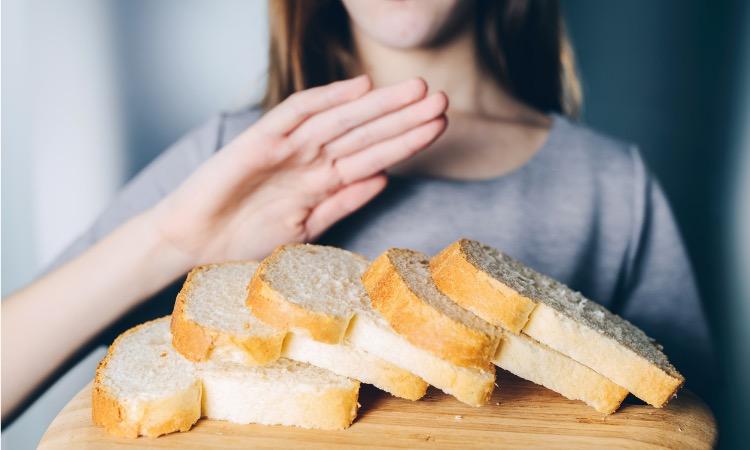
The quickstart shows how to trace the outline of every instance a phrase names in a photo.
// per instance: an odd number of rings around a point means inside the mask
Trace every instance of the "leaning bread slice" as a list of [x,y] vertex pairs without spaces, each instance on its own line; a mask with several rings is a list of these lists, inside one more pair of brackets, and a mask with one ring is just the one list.
[[134,438],[140,436],[154,437],[177,431],[188,431],[201,415],[202,385],[196,373],[195,365],[172,349],[168,318],[162,318],[136,326],[123,333],[112,343],[107,354],[97,368],[92,390],[92,417],[94,423],[105,428],[109,433],[122,437]]
[[426,392],[427,384],[417,376],[382,359],[347,345],[320,343],[306,336],[287,335],[286,330],[275,328],[257,319],[245,304],[247,295],[246,288],[258,266],[258,262],[230,262],[199,267],[190,273],[177,299],[172,321],[175,348],[189,359],[203,361],[207,359],[236,359],[247,364],[265,364],[282,356],[311,364],[366,383],[372,384],[397,396],[413,400],[421,398]]
[[281,359],[266,366],[247,366],[243,362],[213,359],[203,363],[193,363],[176,352],[171,345],[172,337],[169,330],[169,318],[165,317],[135,327],[125,332],[111,345],[108,353],[97,369],[92,392],[92,414],[94,423],[103,427],[112,434],[123,437],[156,436],[177,431],[187,431],[201,416],[238,423],[280,424],[308,428],[339,429],[348,427],[356,416],[359,383],[308,364]]
[[425,381],[408,371],[369,352],[348,343],[336,344],[328,344],[317,341],[303,334],[290,332],[285,340],[283,352],[284,357],[318,366],[339,374],[350,377],[375,386],[398,397],[410,400],[418,400],[425,395],[428,385]]
[[171,329],[173,336],[173,346],[184,356],[193,361],[206,361],[214,352],[219,354],[238,348],[243,350],[247,364],[264,365],[279,358],[286,333],[270,326],[255,318],[244,305],[246,286],[258,266],[257,262],[250,261],[206,265],[194,268],[189,274],[176,300],[172,318]]
[[199,364],[203,387],[203,416],[240,424],[283,425],[334,430],[347,428],[357,415],[359,382],[302,362],[282,358],[266,366],[258,367],[247,366],[242,362],[220,361],[212,360]]
[[509,332],[504,334],[503,343],[493,361],[497,366],[525,379],[546,387],[572,400],[580,400],[602,413],[609,414],[614,413],[627,395],[628,391],[589,368],[558,352],[522,334],[516,335]]
[[495,373],[494,366],[484,369],[458,366],[429,352],[412,345],[403,337],[394,332],[382,318],[378,318],[375,314],[360,313],[354,319],[346,340],[352,345],[374,355],[378,355],[396,365],[407,369],[444,392],[469,405],[477,407],[484,405],[489,401],[495,386]]
[[342,249],[313,245],[289,245],[280,247],[262,262],[249,286],[247,304],[258,318],[274,326],[289,330],[291,334],[284,351],[303,359],[297,352],[304,351],[309,355],[319,354],[334,358],[330,353],[338,343],[347,343],[350,347],[387,361],[416,375],[423,380],[454,396],[465,403],[476,406],[486,403],[494,387],[494,368],[488,367],[484,370],[459,366],[415,346],[392,329],[379,313],[374,311],[361,283],[361,277],[369,264],[365,258]]
[[486,368],[497,350],[500,339],[498,330],[471,312],[456,304],[436,287],[430,275],[428,257],[422,253],[405,249],[389,249],[378,257],[361,277],[374,309],[380,313],[396,332],[402,335],[413,344],[459,366]]
[[[479,315],[494,324],[504,324],[490,311],[495,307],[491,304],[499,295],[532,302],[536,305],[522,329],[523,333],[598,372],[653,406],[661,407],[672,398],[684,382],[684,377],[671,365],[661,349],[637,327],[554,279],[539,273],[495,249],[472,240],[462,240],[447,248],[445,253],[453,253],[453,257],[437,257],[433,266],[433,278],[457,302],[471,308]],[[498,290],[495,294],[484,297],[466,295],[465,291],[450,288],[455,283],[481,283],[490,276]],[[462,275],[451,274],[452,265],[441,262],[447,259],[464,259],[454,267],[473,267],[473,271],[464,270]]]

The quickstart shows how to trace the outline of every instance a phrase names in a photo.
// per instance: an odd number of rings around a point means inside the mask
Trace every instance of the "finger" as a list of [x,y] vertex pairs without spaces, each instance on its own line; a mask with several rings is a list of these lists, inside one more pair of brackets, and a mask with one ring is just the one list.
[[371,89],[371,82],[367,74],[358,77],[296,92],[266,113],[258,122],[257,126],[269,133],[274,134],[284,135],[290,132],[311,116],[336,106],[359,98]]
[[381,142],[361,151],[336,161],[335,165],[342,183],[347,184],[357,180],[369,177],[386,169],[412,156],[432,143],[444,130],[447,124],[446,116],[441,116],[394,138]]
[[368,202],[384,189],[387,181],[384,175],[380,174],[356,182],[345,186],[314,208],[306,222],[306,226],[309,234],[307,239],[314,240],[333,224],[355,211]]
[[337,159],[351,154],[359,150],[364,149],[384,140],[389,139],[404,133],[445,113],[448,105],[448,99],[444,93],[438,92],[427,97],[398,111],[386,115],[354,129],[325,145],[325,151],[331,159]]
[[298,127],[290,136],[293,142],[298,146],[310,146],[319,147],[352,129],[367,122],[390,112],[398,110],[421,99],[426,95],[427,89],[426,83],[422,79],[416,78],[391,86],[374,90],[355,100],[335,107],[314,116]]

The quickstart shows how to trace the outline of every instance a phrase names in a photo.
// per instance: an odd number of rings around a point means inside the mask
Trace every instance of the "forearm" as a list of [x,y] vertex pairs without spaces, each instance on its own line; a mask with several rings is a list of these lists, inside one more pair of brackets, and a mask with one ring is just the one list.
[[188,256],[180,253],[160,238],[146,213],[129,221],[77,258],[3,301],[2,306],[2,413],[3,417],[15,408],[47,377],[78,348],[131,308],[158,291],[189,269],[192,263]]

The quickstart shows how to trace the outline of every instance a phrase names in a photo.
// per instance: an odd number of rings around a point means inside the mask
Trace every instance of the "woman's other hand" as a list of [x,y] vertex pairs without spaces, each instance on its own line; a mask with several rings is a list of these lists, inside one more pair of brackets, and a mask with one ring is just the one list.
[[160,237],[185,258],[185,269],[200,263],[234,259],[259,259],[280,244],[313,240],[333,224],[362,206],[380,192],[386,184],[384,170],[425,148],[441,134],[446,125],[447,98],[440,92],[427,97],[427,87],[422,79],[414,79],[392,86],[373,90],[368,77],[363,76],[296,93],[274,108],[204,164],[177,189],[145,215]]

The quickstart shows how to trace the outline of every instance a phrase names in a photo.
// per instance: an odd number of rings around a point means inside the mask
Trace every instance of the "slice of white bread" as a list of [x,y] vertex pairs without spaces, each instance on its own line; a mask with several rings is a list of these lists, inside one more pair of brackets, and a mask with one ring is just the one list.
[[410,372],[447,393],[468,404],[478,406],[487,402],[494,387],[494,368],[481,369],[460,367],[413,345],[404,337],[397,334],[379,314],[374,311],[361,283],[361,277],[369,264],[365,258],[342,249],[307,244],[281,246],[262,262],[248,289],[247,304],[258,318],[272,325],[292,332],[293,339],[284,351],[292,352],[299,342],[312,347],[312,342],[297,339],[312,338],[319,347],[346,342],[353,347],[390,362]]
[[[475,241],[463,239],[449,246],[433,259],[432,270],[436,284],[455,301],[491,323],[504,326],[511,322],[516,330],[521,322],[523,333],[594,370],[653,406],[662,408],[684,383],[684,378],[670,363],[660,347],[635,326],[561,283],[530,268],[495,249]],[[498,297],[512,310],[519,311],[510,322],[496,313]],[[471,284],[483,285],[483,291],[492,293],[484,296],[479,290],[471,291],[457,287]],[[529,302],[535,305],[523,324]]]
[[285,340],[283,353],[284,357],[304,362],[327,369],[331,371],[375,386],[398,397],[410,400],[418,400],[425,395],[428,385],[424,380],[399,366],[385,360],[346,342],[339,344],[328,344],[317,341],[303,334],[290,332]]
[[217,362],[213,360],[200,364],[200,374],[203,384],[202,413],[205,417],[242,424],[283,425],[334,430],[347,428],[357,415],[359,382],[306,363],[281,358],[271,364],[260,367],[247,366],[242,362]]
[[514,333],[518,334],[527,323],[530,315],[536,305],[535,301],[526,297],[499,281],[486,271],[478,269],[467,253],[466,247],[473,241],[460,240],[445,248],[430,260],[430,268],[433,280],[439,289],[460,305],[492,324],[498,325]]
[[202,416],[241,423],[282,424],[308,428],[341,429],[348,427],[356,416],[359,383],[308,364],[281,359],[267,366],[251,367],[232,361],[218,362],[192,363],[173,349],[168,316],[132,328],[118,337],[97,369],[92,392],[92,420],[114,435],[134,438],[140,436],[154,437],[177,431],[186,431]]
[[609,414],[615,412],[629,392],[600,374],[568,357],[522,334],[516,335],[509,332],[504,334],[503,343],[493,361],[497,366],[525,379],[546,387],[572,400],[580,400],[602,413]]
[[258,262],[247,261],[243,262],[230,262],[199,267],[190,272],[175,304],[172,322],[175,349],[190,359],[203,361],[216,354],[221,359],[233,358],[248,364],[265,364],[282,356],[315,365],[378,387],[397,396],[413,400],[421,398],[426,393],[427,383],[409,372],[363,351],[344,344],[323,344],[303,335],[295,335],[268,325],[256,318],[245,304],[247,296],[247,287],[258,266]]
[[413,345],[392,330],[383,319],[376,319],[367,314],[358,314],[353,321],[346,339],[354,346],[381,357],[401,367],[406,368],[437,388],[466,404],[477,407],[484,405],[489,401],[495,386],[495,369],[491,367],[485,370],[458,366],[431,353]]
[[280,357],[283,343],[286,333],[270,326],[255,318],[245,307],[246,286],[257,268],[258,262],[248,261],[205,265],[194,268],[188,275],[184,284],[176,299],[171,326],[174,347],[184,356],[193,361],[206,361],[214,352],[219,354],[238,348],[243,349],[247,364],[263,365],[276,360]]
[[436,287],[431,277],[427,255],[412,250],[392,248],[380,255],[370,266],[362,277],[362,281],[376,311],[380,313],[396,332],[402,335],[413,344],[457,365],[467,367],[486,368],[497,351],[500,340],[500,331],[451,300]]
[[176,352],[171,345],[168,318],[161,318],[131,328],[116,338],[109,348],[108,352],[97,368],[92,389],[92,417],[95,424],[102,426],[110,433],[118,436],[135,438],[140,435],[154,437],[176,431],[188,431],[201,416],[202,384],[196,373],[195,365]]

